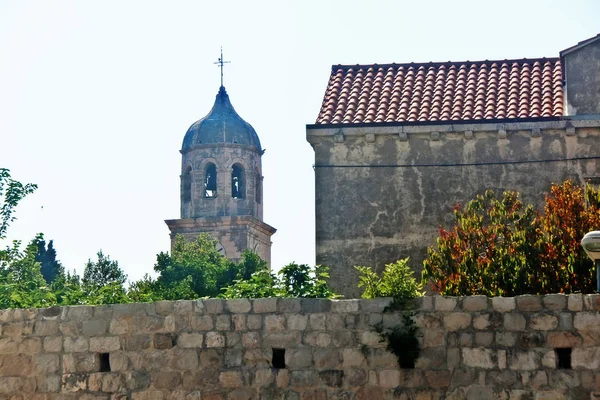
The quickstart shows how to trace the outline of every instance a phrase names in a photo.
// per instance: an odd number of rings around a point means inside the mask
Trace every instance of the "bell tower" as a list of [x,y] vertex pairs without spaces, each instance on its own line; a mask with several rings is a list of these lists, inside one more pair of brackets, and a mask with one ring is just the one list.
[[[276,229],[263,222],[263,182],[261,158],[264,152],[254,128],[240,117],[232,106],[224,86],[221,84],[212,109],[205,117],[191,125],[184,138],[181,150],[182,158],[181,183],[181,219],[167,220],[172,242],[177,234],[182,234],[192,241],[199,233],[208,233],[218,241],[219,250],[229,259],[238,260],[245,249],[252,250],[270,265],[271,239]],[[222,68],[224,62],[220,56],[219,63]]]

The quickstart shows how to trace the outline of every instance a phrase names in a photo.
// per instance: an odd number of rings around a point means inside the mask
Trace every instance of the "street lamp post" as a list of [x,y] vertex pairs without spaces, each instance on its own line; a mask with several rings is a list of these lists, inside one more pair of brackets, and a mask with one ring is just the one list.
[[597,284],[597,292],[600,293],[600,231],[593,231],[586,234],[583,238],[581,244],[583,248],[587,254],[595,263],[596,268]]

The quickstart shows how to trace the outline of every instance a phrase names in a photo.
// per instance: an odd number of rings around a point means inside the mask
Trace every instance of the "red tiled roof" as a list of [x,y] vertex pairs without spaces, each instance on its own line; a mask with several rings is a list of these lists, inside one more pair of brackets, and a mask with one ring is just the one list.
[[561,65],[558,57],[549,59],[435,63],[376,65],[333,66],[328,85],[316,124],[400,123],[409,122],[509,119],[549,117],[563,116],[563,94]]

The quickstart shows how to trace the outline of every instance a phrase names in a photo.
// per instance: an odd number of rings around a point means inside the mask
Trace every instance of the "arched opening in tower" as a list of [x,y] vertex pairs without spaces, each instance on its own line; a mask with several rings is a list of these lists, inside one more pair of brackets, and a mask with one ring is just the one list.
[[185,204],[191,201],[191,181],[192,183],[191,174],[191,168],[192,167],[188,166],[185,171],[182,177],[182,200]]
[[204,197],[209,198],[215,197],[217,192],[217,177],[216,166],[212,163],[208,163],[205,170],[205,175],[204,186],[205,188],[204,193]]
[[244,174],[244,170],[242,166],[238,164],[234,164],[232,168],[231,180],[232,188],[232,198],[244,198],[245,188]]

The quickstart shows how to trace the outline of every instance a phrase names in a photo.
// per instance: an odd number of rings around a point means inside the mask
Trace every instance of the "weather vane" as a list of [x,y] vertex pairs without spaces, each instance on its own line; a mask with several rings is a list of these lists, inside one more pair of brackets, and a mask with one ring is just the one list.
[[223,58],[222,45],[221,47],[221,55],[217,62],[214,62],[214,64],[216,64],[220,66],[221,72],[221,86],[223,86],[223,70],[224,64],[229,63],[231,62],[229,61],[224,61]]

